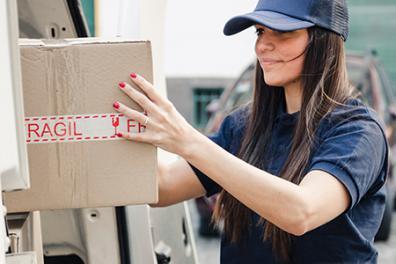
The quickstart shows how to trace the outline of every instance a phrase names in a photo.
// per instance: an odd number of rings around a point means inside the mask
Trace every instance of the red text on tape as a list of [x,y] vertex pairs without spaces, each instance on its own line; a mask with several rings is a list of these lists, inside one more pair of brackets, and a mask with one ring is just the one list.
[[108,140],[114,140],[121,139],[117,137],[118,130],[120,131],[131,133],[139,133],[144,132],[145,126],[133,119],[129,119],[122,114],[105,114],[83,115],[52,116],[42,117],[25,117],[25,123],[26,143],[30,144],[39,143],[51,143],[77,141],[88,141],[93,140],[97,141]]

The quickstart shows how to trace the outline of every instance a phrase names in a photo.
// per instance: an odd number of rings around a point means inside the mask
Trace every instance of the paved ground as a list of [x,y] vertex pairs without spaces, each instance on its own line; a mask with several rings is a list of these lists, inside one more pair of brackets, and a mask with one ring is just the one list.
[[396,263],[396,212],[393,213],[392,226],[392,232],[390,238],[387,242],[380,242],[376,243],[376,246],[379,252],[379,259],[378,263],[381,264],[392,264]]
[[191,213],[191,217],[196,243],[196,248],[199,260],[199,264],[219,264],[220,254],[220,242],[219,238],[209,238],[211,239],[200,237],[198,233],[199,219],[198,213],[194,202],[190,200],[189,204],[189,208]]
[[[197,233],[198,227],[198,217],[195,205],[192,201],[189,205],[190,208],[193,227],[195,234],[197,250],[199,260],[201,264],[219,264],[219,249],[220,241],[216,238],[208,239],[200,237]],[[390,239],[386,242],[376,243],[376,246],[379,252],[379,257],[378,264],[396,264],[396,213],[394,213],[393,221],[392,226],[392,233]]]

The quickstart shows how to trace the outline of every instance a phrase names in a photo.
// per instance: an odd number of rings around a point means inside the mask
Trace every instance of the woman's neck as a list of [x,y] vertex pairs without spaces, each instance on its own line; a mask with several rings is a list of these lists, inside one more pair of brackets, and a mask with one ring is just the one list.
[[290,83],[284,86],[284,92],[285,96],[286,106],[287,113],[291,114],[300,111],[301,107],[302,97],[301,80],[297,80]]

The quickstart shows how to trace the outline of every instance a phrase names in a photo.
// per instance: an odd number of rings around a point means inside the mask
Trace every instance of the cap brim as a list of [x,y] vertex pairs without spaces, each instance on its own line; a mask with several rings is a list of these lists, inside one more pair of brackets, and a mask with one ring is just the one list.
[[282,31],[290,31],[307,28],[314,26],[314,24],[310,22],[298,19],[279,13],[271,11],[256,11],[243,15],[234,17],[227,22],[224,28],[224,34],[228,36],[238,33],[244,30],[253,25],[258,24],[265,26],[273,30]]

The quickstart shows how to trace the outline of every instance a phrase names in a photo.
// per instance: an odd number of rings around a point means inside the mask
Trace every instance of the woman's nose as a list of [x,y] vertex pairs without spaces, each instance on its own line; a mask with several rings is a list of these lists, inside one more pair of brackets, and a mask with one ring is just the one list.
[[270,37],[269,37],[262,35],[258,37],[256,43],[256,53],[259,54],[266,51],[273,51],[275,48],[275,46],[273,42]]

